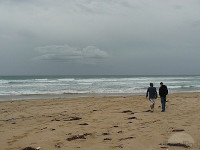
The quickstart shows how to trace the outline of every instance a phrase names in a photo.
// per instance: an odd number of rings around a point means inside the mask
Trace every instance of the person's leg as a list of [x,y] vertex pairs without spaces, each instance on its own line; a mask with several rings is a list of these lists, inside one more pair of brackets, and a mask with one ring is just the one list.
[[155,111],[154,110],[155,100],[154,99],[150,99],[150,104],[151,112]]
[[165,110],[165,100],[166,102],[165,97],[161,97],[162,110],[163,113]]
[[154,108],[155,102],[152,106],[152,111],[154,111]]
[[163,111],[163,97],[160,97],[161,103],[161,108]]
[[163,100],[163,111],[165,111],[166,105],[166,97],[164,97]]

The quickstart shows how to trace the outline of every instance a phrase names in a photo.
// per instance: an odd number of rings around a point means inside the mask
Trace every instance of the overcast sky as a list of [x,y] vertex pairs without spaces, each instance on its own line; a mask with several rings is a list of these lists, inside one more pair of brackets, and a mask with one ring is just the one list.
[[200,0],[58,0],[0,0],[0,75],[64,75],[106,75],[168,75],[179,75],[200,74]]

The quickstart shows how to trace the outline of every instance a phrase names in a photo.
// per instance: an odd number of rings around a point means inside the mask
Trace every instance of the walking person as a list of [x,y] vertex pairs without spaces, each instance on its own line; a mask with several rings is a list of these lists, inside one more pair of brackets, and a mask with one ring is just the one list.
[[157,92],[156,87],[153,86],[153,83],[150,83],[150,86],[147,90],[146,94],[146,98],[149,97],[149,99],[151,111],[152,113],[154,111],[155,101],[155,100],[157,97]]
[[160,83],[159,94],[161,99],[162,111],[160,112],[165,112],[166,102],[166,97],[168,94],[168,90],[167,86],[163,84],[163,82]]

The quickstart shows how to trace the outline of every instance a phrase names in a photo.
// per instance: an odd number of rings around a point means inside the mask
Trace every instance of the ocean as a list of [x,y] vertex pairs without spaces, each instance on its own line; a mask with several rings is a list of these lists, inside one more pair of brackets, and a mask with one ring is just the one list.
[[0,76],[0,100],[13,100],[18,99],[37,98],[54,98],[73,97],[93,95],[121,95],[126,94],[128,95],[145,94],[150,82],[153,82],[158,91],[160,81],[162,81],[168,87],[169,93],[190,92],[195,92],[200,91],[200,76],[145,76],[117,75],[85,76],[87,75],[81,76],[68,76],[63,75],[61,76]]

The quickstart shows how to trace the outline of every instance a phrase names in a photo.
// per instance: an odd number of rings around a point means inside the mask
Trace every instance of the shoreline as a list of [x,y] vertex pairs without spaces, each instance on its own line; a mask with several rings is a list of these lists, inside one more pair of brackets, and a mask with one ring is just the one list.
[[105,97],[122,96],[129,96],[144,95],[140,93],[137,94],[133,93],[71,93],[67,94],[63,93],[65,94],[31,94],[15,95],[0,95],[0,102],[8,101],[12,101],[29,100],[35,100],[52,99],[63,99],[78,98],[82,98],[86,97],[90,98],[95,97]]
[[[78,98],[82,98],[86,97],[90,98],[95,97],[110,97],[117,96],[115,97],[126,96],[139,96],[146,95],[146,93],[64,93],[62,94],[31,94],[13,95],[0,95],[0,102],[9,101],[13,101],[30,100],[37,100],[54,99],[63,99]],[[200,93],[200,91],[182,91],[178,92],[170,92],[169,95],[172,94],[176,94],[193,93]]]
[[[0,129],[1,137],[0,144],[2,149],[9,150],[18,149],[20,150],[26,147],[41,147],[41,150],[51,149],[70,150],[91,150],[95,149],[114,150],[124,149],[127,150],[138,149],[142,150],[151,149],[157,150],[164,149],[174,149],[178,150],[184,148],[179,146],[173,146],[173,143],[168,145],[166,144],[172,141],[177,142],[172,137],[180,133],[179,142],[188,141],[192,145],[190,149],[200,149],[200,137],[199,139],[200,131],[200,112],[199,108],[200,104],[200,92],[194,92],[192,93],[185,93],[169,94],[167,98],[168,99],[166,112],[162,113],[160,106],[160,99],[156,99],[155,111],[152,113],[148,112],[149,108],[149,102],[144,95],[103,97],[89,97],[69,98],[57,99],[9,101],[0,102],[1,107],[0,112]],[[182,135],[187,135],[188,139],[182,139]]]

